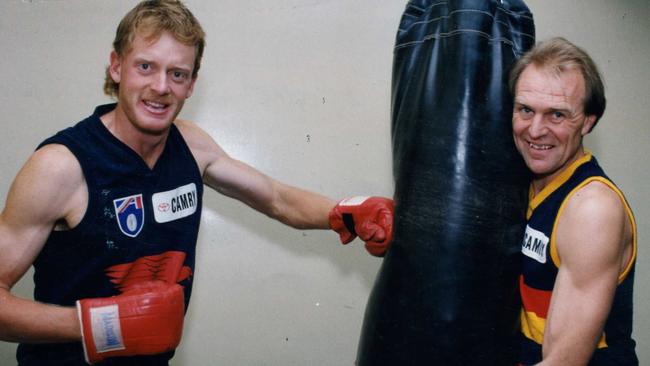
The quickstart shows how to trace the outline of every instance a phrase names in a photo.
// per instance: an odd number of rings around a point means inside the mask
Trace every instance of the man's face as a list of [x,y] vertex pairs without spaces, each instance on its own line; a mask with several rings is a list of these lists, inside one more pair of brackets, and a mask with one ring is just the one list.
[[114,51],[111,55],[111,65],[109,69],[113,80],[119,83],[118,104],[118,119],[121,110],[132,127],[141,132],[156,135],[165,133],[182,108],[185,99],[189,98],[192,92],[195,80],[192,76],[196,51],[194,47],[183,44],[178,41],[168,32],[163,32],[159,38],[147,39],[137,34],[132,44],[132,48],[123,57],[119,57]]
[[581,138],[589,132],[596,118],[584,115],[584,100],[585,92],[584,79],[578,70],[571,69],[557,75],[546,69],[531,65],[522,72],[515,89],[515,99],[513,115],[513,134],[516,146],[529,168],[535,174],[535,180],[541,183],[540,189],[547,184],[574,161],[583,155]]

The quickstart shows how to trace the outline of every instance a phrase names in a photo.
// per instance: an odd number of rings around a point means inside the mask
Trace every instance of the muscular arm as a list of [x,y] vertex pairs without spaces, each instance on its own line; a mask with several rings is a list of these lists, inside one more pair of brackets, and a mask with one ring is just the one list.
[[0,340],[16,342],[41,342],[80,341],[80,331],[75,309],[44,304],[14,296],[10,291],[13,286],[26,272],[40,251],[48,235],[57,221],[62,220],[69,222],[79,214],[73,208],[85,191],[85,185],[80,167],[70,152],[60,145],[49,145],[35,152],[18,174],[7,197],[5,207],[0,216]]
[[199,164],[205,184],[223,194],[241,201],[253,208],[292,227],[302,229],[329,229],[328,217],[329,211],[335,206],[336,202],[326,197],[284,184],[269,177],[242,162],[228,156],[209,135],[192,123],[180,120],[177,124]]
[[603,328],[611,307],[619,275],[623,270],[631,254],[631,230],[622,202],[613,191],[600,182],[592,182],[575,193],[568,203],[558,224],[556,236],[557,251],[561,262],[559,272],[554,287],[545,330],[543,349],[543,362],[539,365],[586,365],[591,357],[603,332]]

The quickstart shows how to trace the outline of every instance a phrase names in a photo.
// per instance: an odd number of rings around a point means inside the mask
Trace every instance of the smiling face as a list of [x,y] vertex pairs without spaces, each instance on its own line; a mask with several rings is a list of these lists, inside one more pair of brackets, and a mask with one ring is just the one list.
[[195,80],[192,76],[196,52],[196,48],[182,43],[177,40],[169,33],[165,31],[157,38],[146,38],[139,34],[135,36],[130,50],[124,55],[120,57],[114,51],[111,55],[111,63],[109,67],[110,77],[119,84],[118,99],[118,105],[115,111],[115,122],[122,131],[136,131],[149,135],[163,135],[167,133],[171,125],[184,105],[185,100],[191,96]]
[[596,120],[596,116],[585,116],[584,111],[585,86],[582,74],[577,69],[570,69],[557,74],[548,69],[530,65],[522,72],[515,89],[515,99],[513,115],[513,134],[516,146],[534,176],[534,187],[538,192],[573,162],[583,156],[582,139],[590,130]]

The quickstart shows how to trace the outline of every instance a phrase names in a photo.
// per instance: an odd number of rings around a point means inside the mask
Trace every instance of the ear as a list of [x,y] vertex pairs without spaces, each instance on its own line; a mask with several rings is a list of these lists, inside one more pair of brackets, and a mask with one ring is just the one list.
[[109,73],[111,77],[115,83],[120,83],[121,77],[121,59],[114,49],[110,55],[110,64],[108,68]]
[[582,136],[586,135],[591,131],[595,124],[596,120],[596,116],[594,115],[588,115],[590,116],[586,116],[581,132]]

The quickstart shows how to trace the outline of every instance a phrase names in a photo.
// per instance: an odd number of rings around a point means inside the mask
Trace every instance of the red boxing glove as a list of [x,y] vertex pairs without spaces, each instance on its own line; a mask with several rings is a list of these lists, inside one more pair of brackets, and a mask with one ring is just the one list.
[[379,257],[383,256],[388,249],[393,237],[393,223],[394,203],[391,199],[380,197],[363,197],[357,196],[342,200],[329,212],[329,222],[330,228],[338,233],[343,244],[349,243],[358,235],[365,243],[366,250],[371,254]]
[[82,299],[76,302],[82,333],[82,342],[86,361],[91,364],[98,362],[110,357],[159,354],[175,349],[181,341],[184,315],[184,290],[176,282],[190,276],[189,267],[183,267],[185,253],[177,251],[170,251],[157,255],[142,257],[133,262],[110,267],[106,270],[111,280],[121,291],[120,295],[103,298]]
[[175,284],[168,284],[161,282],[149,282],[132,286],[120,295],[104,298],[84,299],[77,301],[77,308],[82,330],[82,336],[86,361],[91,364],[101,361],[108,357],[157,354],[173,350],[177,347],[180,342],[182,333],[184,313],[184,292],[182,286]]

